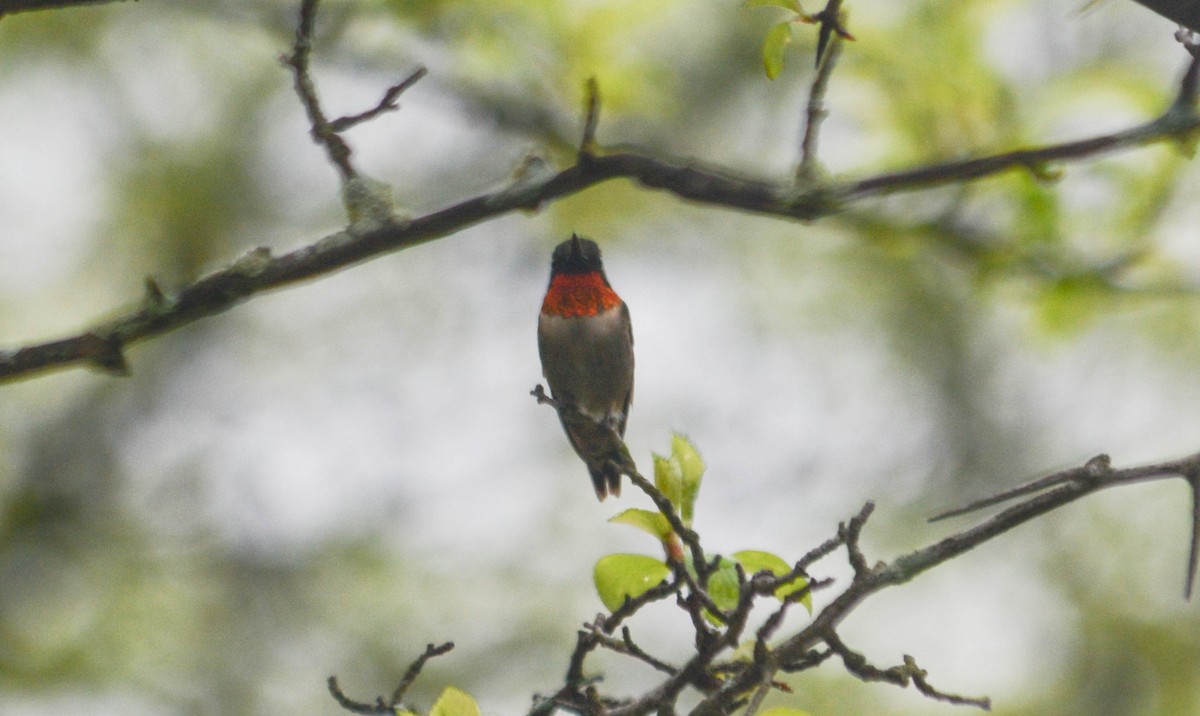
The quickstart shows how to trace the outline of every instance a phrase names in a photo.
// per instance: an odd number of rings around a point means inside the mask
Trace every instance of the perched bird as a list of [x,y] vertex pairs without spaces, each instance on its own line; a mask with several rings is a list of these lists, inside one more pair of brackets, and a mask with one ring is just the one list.
[[[599,247],[591,240],[573,234],[570,239],[558,245],[552,255],[550,283],[542,305],[538,326],[538,342],[542,369],[554,399],[564,406],[559,412],[563,427],[572,446],[587,466],[598,498],[602,501],[609,494],[619,497],[621,472],[611,461],[620,462],[621,443],[614,439],[612,431],[623,438],[633,391],[634,357],[630,315],[627,306],[610,285],[604,272]],[[584,414],[571,413],[572,406]]]

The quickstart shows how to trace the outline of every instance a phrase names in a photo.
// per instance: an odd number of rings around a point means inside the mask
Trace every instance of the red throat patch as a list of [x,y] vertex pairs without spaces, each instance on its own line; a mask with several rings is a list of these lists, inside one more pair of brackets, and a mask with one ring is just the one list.
[[598,271],[584,274],[560,274],[553,277],[542,306],[541,312],[568,318],[575,317],[593,316],[621,304],[621,300]]

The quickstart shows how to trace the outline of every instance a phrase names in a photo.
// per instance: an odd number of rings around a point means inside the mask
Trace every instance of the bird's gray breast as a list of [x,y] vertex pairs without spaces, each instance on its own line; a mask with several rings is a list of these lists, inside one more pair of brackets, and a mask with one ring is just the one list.
[[595,316],[565,318],[560,316],[541,314],[538,327],[539,349],[544,375],[555,398],[568,400],[598,418],[625,410],[633,382],[633,354],[627,309],[622,304]]

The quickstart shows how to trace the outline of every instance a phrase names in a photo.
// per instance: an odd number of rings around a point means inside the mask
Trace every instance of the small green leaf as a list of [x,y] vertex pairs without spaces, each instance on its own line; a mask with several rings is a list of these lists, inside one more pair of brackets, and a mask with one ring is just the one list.
[[454,687],[450,686],[445,688],[430,710],[429,716],[481,716],[481,712],[477,703],[470,695]]
[[[755,550],[744,550],[733,554],[732,557],[743,566],[748,576],[766,570],[777,576],[782,576],[791,571],[791,566],[780,557],[772,553]],[[774,595],[778,598],[783,599],[807,586],[807,581],[802,577],[798,577],[793,580],[777,588]],[[800,600],[811,614],[812,610],[811,594],[807,594]]]
[[798,14],[803,14],[803,10],[798,0],[747,0],[746,7],[766,7],[770,6],[781,7],[795,12]]
[[665,540],[672,532],[670,524],[662,513],[638,508],[629,508],[609,519],[609,523],[626,524],[648,533],[661,540]]
[[777,576],[787,573],[792,568],[782,558],[772,553],[756,550],[743,550],[733,554],[732,558],[742,564],[749,576],[766,569]]
[[670,573],[670,568],[664,562],[644,555],[630,554],[612,554],[601,558],[596,564],[594,570],[594,582],[599,596],[607,609],[614,611],[624,604],[626,598],[635,598],[661,583]]
[[695,503],[698,496],[706,466],[694,445],[686,437],[673,433],[672,440],[672,455],[680,466],[682,479],[680,508],[681,518],[685,525],[690,527],[692,523]]
[[[717,607],[725,611],[730,611],[737,607],[740,590],[737,575],[735,561],[722,557],[716,571],[710,574],[708,584],[708,594]],[[723,623],[714,615],[706,613],[706,617],[715,624]]]
[[682,497],[682,469],[677,459],[673,456],[669,458],[654,454],[653,457],[656,487],[663,492],[674,507],[679,508]]
[[685,436],[678,434],[672,434],[672,455],[679,462],[684,480],[699,482],[706,470],[706,466],[697,449]]
[[773,80],[780,74],[783,68],[785,47],[792,41],[792,22],[784,21],[771,27],[765,36],[762,48],[762,55],[765,71],[768,79]]

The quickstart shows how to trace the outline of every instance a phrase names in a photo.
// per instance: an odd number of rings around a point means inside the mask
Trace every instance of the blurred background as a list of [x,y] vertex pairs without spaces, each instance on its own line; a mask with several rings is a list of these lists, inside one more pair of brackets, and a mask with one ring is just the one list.
[[[75,369],[0,387],[0,714],[342,714],[324,688],[332,673],[356,699],[388,694],[426,643],[454,640],[458,648],[428,665],[408,700],[423,711],[448,683],[474,694],[487,714],[524,713],[532,695],[559,687],[579,625],[602,609],[589,583],[595,559],[615,551],[658,553],[651,539],[605,520],[625,507],[650,505],[634,491],[599,505],[552,412],[528,396],[541,378],[534,331],[553,246],[575,230],[601,242],[610,279],[632,308],[638,378],[627,440],[644,468],[678,430],[693,439],[709,465],[696,522],[709,550],[768,549],[795,560],[871,499],[879,504],[863,538],[870,559],[888,559],[972,524],[971,518],[927,525],[935,511],[1107,452],[1119,467],[1194,453],[1200,413],[1200,173],[1181,147],[1169,143],[1067,166],[1056,180],[1022,173],[864,202],[810,226],[696,206],[619,181],[267,296],[129,350],[133,374],[123,379]],[[279,56],[289,50],[298,3],[275,0],[166,0],[6,16],[0,28],[0,344],[8,348],[73,333],[139,301],[145,275],[177,287],[259,245],[283,254],[343,226],[335,173],[312,142]],[[598,137],[786,181],[796,161],[816,32],[803,26],[777,81],[764,78],[758,44],[783,11],[734,2],[546,0],[324,2],[314,58],[317,85],[330,116],[361,112],[419,64],[431,70],[393,112],[346,134],[360,171],[391,184],[403,209],[421,215],[502,184],[532,151],[562,166],[580,130],[583,79],[597,76],[604,102]],[[993,698],[996,714],[1192,714],[1200,710],[1200,619],[1182,598],[1190,498],[1183,482],[1130,486],[1063,509],[864,604],[842,627],[845,640],[882,668],[913,655],[939,689]],[[847,177],[1113,131],[1153,117],[1169,104],[1186,63],[1169,22],[1128,0],[857,0],[846,4],[852,33],[829,87],[820,156],[830,176]],[[796,694],[774,700],[819,714],[964,714],[894,686],[858,684],[833,662],[792,680]],[[681,612],[665,605],[633,621],[644,647],[669,660],[689,653],[689,626]],[[635,694],[657,681],[647,670],[602,656],[588,662],[614,694]],[[813,571],[846,582],[840,554]]]

